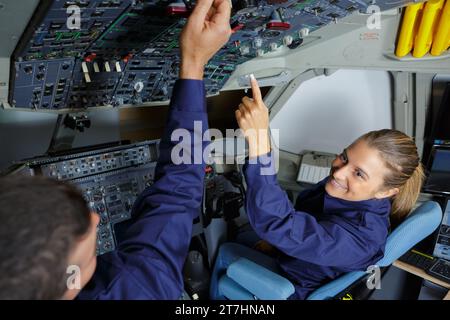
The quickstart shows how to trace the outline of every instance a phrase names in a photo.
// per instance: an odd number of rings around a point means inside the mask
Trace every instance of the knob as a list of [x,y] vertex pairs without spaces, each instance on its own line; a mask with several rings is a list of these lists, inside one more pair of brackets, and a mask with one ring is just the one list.
[[310,32],[309,28],[305,27],[306,28],[301,28],[299,31],[299,36],[302,38],[307,37],[309,34],[309,30]]
[[242,55],[246,55],[249,54],[250,50],[251,49],[247,46],[243,46],[241,47],[240,48],[240,52]]
[[293,41],[293,37],[289,35],[288,35],[284,37],[283,40],[284,45],[289,46]]
[[139,93],[144,89],[144,85],[142,81],[139,81],[135,83],[134,86],[134,90],[138,93]]
[[31,74],[33,71],[33,67],[31,66],[25,66],[23,69],[24,72],[28,74]]
[[258,37],[256,37],[253,41],[253,47],[256,48],[260,48],[262,45],[262,38]]
[[165,96],[166,95],[168,94],[168,89],[166,85],[164,85],[165,86],[162,86],[161,90]]

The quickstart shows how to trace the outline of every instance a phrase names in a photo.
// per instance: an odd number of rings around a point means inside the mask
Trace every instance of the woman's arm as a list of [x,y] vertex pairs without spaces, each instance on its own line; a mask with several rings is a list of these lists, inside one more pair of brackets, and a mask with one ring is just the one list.
[[[287,255],[316,264],[331,266],[342,266],[348,263],[354,264],[368,257],[374,250],[368,242],[362,236],[362,232],[349,222],[341,217],[334,215],[319,221],[311,214],[301,211],[296,211],[286,194],[278,184],[275,173],[271,174],[262,174],[262,168],[269,165],[266,160],[262,161],[259,156],[257,163],[247,163],[244,168],[244,172],[247,184],[246,211],[250,222],[258,236],[270,243]],[[270,153],[262,157],[269,157],[274,160]]]
[[319,221],[314,216],[302,211],[296,211],[285,193],[277,183],[275,168],[275,161],[270,150],[268,131],[269,127],[268,109],[263,103],[260,91],[256,80],[252,78],[253,99],[244,97],[236,113],[237,120],[249,144],[249,159],[244,169],[247,185],[246,210],[249,220],[259,237],[265,240],[286,254],[293,257],[321,265],[341,265],[347,261],[355,262],[368,256],[368,251],[372,251],[369,244],[361,238],[362,233],[345,220],[335,216]]

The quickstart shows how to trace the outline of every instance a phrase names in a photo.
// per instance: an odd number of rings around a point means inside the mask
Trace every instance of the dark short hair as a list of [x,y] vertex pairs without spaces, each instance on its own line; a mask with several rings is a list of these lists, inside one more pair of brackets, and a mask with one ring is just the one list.
[[0,299],[60,299],[66,290],[66,271],[69,253],[77,240],[88,232],[90,224],[90,211],[79,190],[70,184],[43,177],[8,176],[0,179]]

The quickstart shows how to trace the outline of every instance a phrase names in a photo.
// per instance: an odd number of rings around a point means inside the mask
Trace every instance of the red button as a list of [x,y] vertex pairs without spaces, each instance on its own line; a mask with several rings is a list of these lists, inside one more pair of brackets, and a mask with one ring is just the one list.
[[279,30],[286,30],[290,28],[290,24],[286,22],[276,21],[272,21],[268,23],[267,23],[266,27],[268,28],[266,29]]
[[232,31],[233,33],[243,28],[244,26],[244,24],[240,23],[238,24],[237,24],[233,26],[232,27]]
[[131,53],[127,55],[123,58],[123,61],[126,63],[131,59],[133,55]]
[[188,14],[188,11],[186,7],[182,5],[178,6],[167,6],[166,12],[170,15],[179,15],[184,16]]
[[90,54],[87,56],[86,56],[84,60],[87,62],[92,62],[96,57],[96,53],[92,53]]

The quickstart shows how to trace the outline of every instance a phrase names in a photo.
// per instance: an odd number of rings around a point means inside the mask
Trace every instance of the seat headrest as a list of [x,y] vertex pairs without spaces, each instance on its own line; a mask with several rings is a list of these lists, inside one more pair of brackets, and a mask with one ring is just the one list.
[[391,264],[420,241],[421,241],[435,231],[440,224],[442,219],[442,210],[438,203],[434,201],[427,201],[418,207],[388,236],[386,244],[384,257],[376,264],[380,266],[387,266]]

